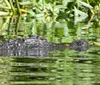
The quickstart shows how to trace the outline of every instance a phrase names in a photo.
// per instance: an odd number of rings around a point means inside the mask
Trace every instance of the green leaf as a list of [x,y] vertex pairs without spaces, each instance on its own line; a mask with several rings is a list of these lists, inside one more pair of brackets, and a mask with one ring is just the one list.
[[27,2],[21,2],[18,4],[23,5],[29,5],[33,3],[29,1],[25,1]]
[[0,10],[0,16],[6,16],[10,14],[6,12],[1,12]]
[[85,13],[79,10],[75,7],[74,8],[74,23],[77,24],[77,23],[82,21],[83,20],[87,17],[88,17],[88,14]]
[[70,2],[74,2],[74,0],[63,0],[63,5],[65,6]]
[[79,3],[88,8],[94,8],[92,6],[84,2],[79,1],[81,2]]

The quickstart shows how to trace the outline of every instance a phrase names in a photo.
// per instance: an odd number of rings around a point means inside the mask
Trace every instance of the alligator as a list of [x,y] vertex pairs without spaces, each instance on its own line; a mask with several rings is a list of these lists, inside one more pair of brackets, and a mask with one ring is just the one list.
[[49,52],[55,50],[63,50],[67,48],[80,52],[82,51],[86,51],[88,49],[89,45],[90,44],[86,41],[81,39],[79,40],[74,41],[71,43],[65,44],[67,43],[58,43],[60,44],[48,42],[47,39],[46,39],[42,36],[34,35],[32,36],[31,36],[27,38],[20,38],[13,40],[7,40],[3,42],[0,43],[0,56],[31,56],[42,57],[49,56]]

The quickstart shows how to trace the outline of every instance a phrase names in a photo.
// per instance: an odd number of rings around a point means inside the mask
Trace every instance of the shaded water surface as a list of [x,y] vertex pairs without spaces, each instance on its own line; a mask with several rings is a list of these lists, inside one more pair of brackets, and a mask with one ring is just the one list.
[[92,54],[87,53],[85,54],[80,53],[72,51],[68,51],[68,50],[63,52],[57,51],[54,56],[38,58],[33,57],[0,57],[0,85],[99,85],[100,83],[100,61],[99,54],[92,53]]

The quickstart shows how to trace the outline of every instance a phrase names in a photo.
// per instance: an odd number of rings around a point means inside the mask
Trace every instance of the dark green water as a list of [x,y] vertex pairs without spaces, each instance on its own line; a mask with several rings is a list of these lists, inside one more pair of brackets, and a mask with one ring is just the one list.
[[[90,46],[90,47],[87,51],[81,52],[77,52],[72,50],[66,49],[63,51],[54,51],[52,56],[37,58],[33,57],[33,58],[17,56],[19,57],[13,57],[1,56],[0,59],[0,85],[100,85],[100,47],[96,44],[97,45]],[[1,41],[3,41],[7,39],[24,38],[28,37],[29,35],[33,35],[35,34],[44,36],[49,42],[61,43],[65,43],[65,42],[69,43],[73,41],[74,40],[80,39],[84,39],[88,41],[90,43],[96,42],[96,43],[100,44],[100,25],[95,23],[96,22],[92,22],[88,24],[83,22],[81,22],[76,25],[75,26],[73,22],[68,22],[62,21],[64,22],[60,22],[48,23],[50,22],[45,23],[41,21],[34,20],[28,21],[29,20],[24,20],[23,17],[20,17],[16,18],[17,22],[16,23],[15,19],[11,18],[7,17],[9,18],[1,18],[0,27],[1,25],[0,33]],[[88,27],[88,31],[87,29]]]
[[70,52],[66,51],[64,52],[60,52],[56,53],[56,55],[48,57],[42,58],[28,58],[18,57],[14,58],[10,57],[1,57],[0,60],[0,79],[1,85],[99,85],[100,83],[100,58],[99,54],[91,53],[93,54],[80,54],[72,51]]

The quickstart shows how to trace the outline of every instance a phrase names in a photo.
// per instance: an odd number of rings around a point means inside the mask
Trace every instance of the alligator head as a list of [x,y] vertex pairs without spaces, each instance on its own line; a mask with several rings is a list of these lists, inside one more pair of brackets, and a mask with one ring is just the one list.
[[89,45],[89,43],[87,41],[83,40],[75,40],[77,41],[73,41],[69,46],[69,48],[80,52],[81,51],[86,51],[88,49]]

